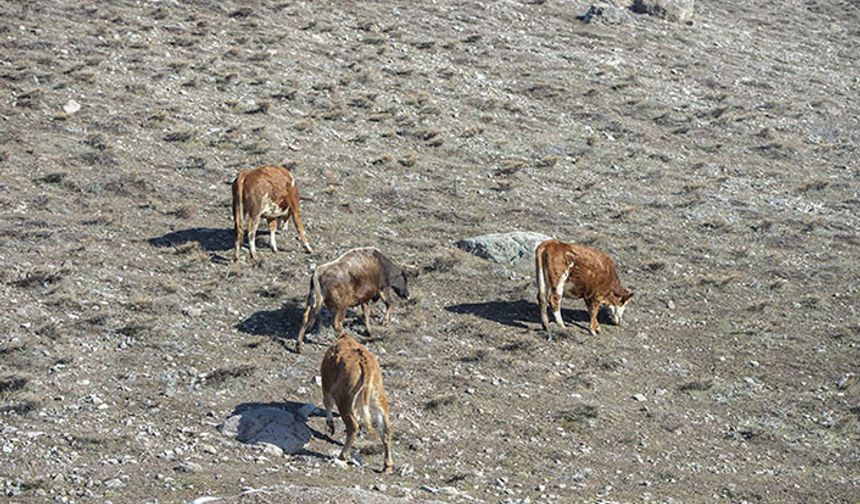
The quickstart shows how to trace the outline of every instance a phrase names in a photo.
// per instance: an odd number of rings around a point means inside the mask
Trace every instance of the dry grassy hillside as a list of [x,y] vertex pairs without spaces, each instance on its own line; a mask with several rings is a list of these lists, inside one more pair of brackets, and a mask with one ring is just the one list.
[[[763,2],[701,1],[690,25],[635,14],[623,25],[579,22],[588,2],[344,2],[208,1],[25,2],[0,0],[0,444],[0,493],[16,501],[176,502],[261,488],[248,502],[294,502],[297,487],[334,502],[366,501],[370,495],[463,502],[856,502],[860,497],[860,154],[860,4],[855,0]],[[287,408],[322,401],[314,378],[331,334],[327,317],[299,356],[292,352],[311,267],[368,244],[420,269],[411,302],[397,302],[394,322],[367,345],[380,359],[392,405],[397,475],[382,476],[378,443],[367,437],[360,468],[334,464],[343,430],[329,440],[321,417],[308,421],[316,434],[301,455],[283,456],[235,441],[215,429],[233,412],[262,403]],[[540,327],[529,265],[511,269],[461,252],[452,244],[465,236],[508,230],[536,231],[602,248],[616,258],[624,284],[637,293],[623,325],[590,337],[581,300],[565,303],[572,327],[548,343]],[[260,233],[261,266],[233,265],[229,183],[240,168],[293,161],[313,255],[304,254],[291,226],[274,255]],[[347,327],[362,335],[358,316]]]

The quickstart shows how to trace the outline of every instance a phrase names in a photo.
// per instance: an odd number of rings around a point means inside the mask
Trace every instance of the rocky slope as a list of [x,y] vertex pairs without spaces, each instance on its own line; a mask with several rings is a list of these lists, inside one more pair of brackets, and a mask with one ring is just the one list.
[[[857,1],[699,2],[689,25],[633,14],[618,24],[579,21],[587,2],[213,2],[0,2],[0,300],[0,491],[15,501],[188,501],[205,495],[237,497],[245,488],[268,492],[262,501],[292,501],[288,488],[352,495],[468,502],[607,501],[852,502],[860,492],[859,269],[860,11]],[[354,246],[374,245],[420,270],[413,301],[397,303],[394,322],[368,343],[383,365],[395,423],[395,476],[380,476],[379,445],[366,437],[359,467],[334,464],[342,434],[328,438],[321,417],[306,420],[313,435],[302,453],[287,456],[268,445],[247,445],[217,430],[231,414],[264,405],[290,410],[322,402],[314,378],[331,332],[325,318],[301,356],[292,353],[310,269]],[[567,301],[564,315],[573,327],[548,343],[540,327],[529,266],[509,267],[468,255],[453,246],[462,237],[515,230],[530,231],[598,246],[616,257],[624,284],[638,293],[622,327],[607,326],[600,338],[587,335],[581,301]],[[294,161],[306,227],[316,254],[306,256],[289,228],[276,255],[260,239],[262,265],[231,264],[230,182],[239,168]],[[348,328],[362,335],[360,316]]]

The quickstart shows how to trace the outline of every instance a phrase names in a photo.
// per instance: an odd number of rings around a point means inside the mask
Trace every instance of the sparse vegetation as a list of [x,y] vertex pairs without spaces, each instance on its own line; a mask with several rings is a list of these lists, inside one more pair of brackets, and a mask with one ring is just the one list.
[[[238,499],[290,500],[287,484],[363,493],[364,501],[400,496],[455,502],[731,501],[856,502],[860,324],[856,315],[860,267],[857,69],[860,65],[860,15],[855,2],[697,2],[690,25],[632,13],[623,24],[580,23],[591,2],[241,2],[6,2],[1,9],[0,160],[0,495],[13,501],[192,501],[202,496],[236,496],[246,487],[261,491]],[[314,434],[299,455],[226,437],[217,428],[236,409],[266,405],[296,412],[306,403],[322,406],[317,379],[321,355],[333,338],[328,310],[300,356],[291,351],[302,320],[310,270],[358,246],[375,246],[421,271],[409,302],[394,300],[393,320],[364,342],[379,358],[393,412],[395,475],[377,475],[378,445],[361,450],[361,466],[337,467],[329,459],[340,450],[315,414],[306,421]],[[582,301],[564,302],[562,314],[569,327],[548,341],[539,328],[532,263],[499,266],[453,248],[462,237],[513,230],[534,231],[603,249],[616,259],[626,286],[636,292],[622,325],[590,337]],[[316,253],[304,254],[291,225],[277,233],[279,253],[269,251],[265,221],[258,235],[261,263],[232,264],[231,183],[238,170],[293,159],[305,224]],[[348,314],[347,330],[364,329],[360,308]],[[336,493],[312,502],[339,501]]]

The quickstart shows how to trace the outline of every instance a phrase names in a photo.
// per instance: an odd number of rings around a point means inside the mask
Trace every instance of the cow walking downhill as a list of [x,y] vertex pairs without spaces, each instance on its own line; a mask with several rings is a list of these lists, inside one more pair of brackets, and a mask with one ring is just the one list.
[[542,325],[551,341],[551,334],[547,312],[547,300],[552,309],[555,320],[563,329],[564,324],[561,314],[561,301],[563,297],[583,298],[590,316],[590,331],[593,336],[601,331],[597,318],[601,306],[608,306],[611,323],[621,325],[625,307],[634,294],[621,285],[613,260],[605,253],[583,245],[565,243],[558,240],[547,240],[538,245],[535,251],[535,271],[538,287],[538,301],[540,309]]
[[273,251],[277,252],[275,233],[280,219],[283,223],[282,229],[286,229],[288,221],[291,216],[306,251],[312,253],[302,222],[299,205],[299,194],[293,175],[286,167],[266,165],[249,170],[240,171],[232,185],[234,226],[235,230],[235,244],[233,261],[239,261],[243,238],[243,231],[247,226],[247,235],[250,254],[253,261],[258,260],[256,249],[256,232],[261,218],[266,218],[270,234],[270,244]]
[[384,450],[384,463],[382,471],[387,474],[393,472],[393,461],[391,444],[392,433],[387,398],[383,386],[381,369],[375,356],[366,348],[349,335],[342,333],[325,353],[321,365],[322,390],[328,430],[330,435],[334,435],[335,427],[331,410],[335,403],[346,428],[346,438],[339,459],[348,461],[351,449],[359,430],[359,418],[363,421],[368,434],[378,431],[382,441]]

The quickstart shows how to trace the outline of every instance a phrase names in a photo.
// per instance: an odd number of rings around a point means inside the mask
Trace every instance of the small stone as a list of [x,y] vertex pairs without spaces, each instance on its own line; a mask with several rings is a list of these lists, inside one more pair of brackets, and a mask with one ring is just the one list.
[[209,444],[200,444],[199,446],[201,451],[211,454],[216,454],[217,452],[216,448],[213,446]]
[[322,383],[321,376],[317,375],[315,375],[312,380],[312,383],[317,386],[322,386]]
[[125,483],[121,480],[118,478],[115,478],[104,481],[104,486],[107,488],[120,488],[125,487]]
[[842,377],[836,384],[839,390],[844,390],[850,387],[852,383],[852,378],[856,375],[852,372],[846,372]]
[[674,310],[676,306],[674,302],[671,299],[666,301],[666,305],[668,309],[673,310]]
[[81,105],[77,102],[71,98],[63,107],[65,113],[70,115],[76,113],[81,109]]
[[195,307],[190,307],[183,310],[183,313],[187,316],[193,318],[201,317],[202,311],[200,308]]
[[758,361],[754,360],[750,360],[749,363],[750,366],[753,367],[759,367],[760,365],[760,363]]
[[283,457],[283,450],[279,447],[273,444],[265,442],[261,442],[263,443],[258,443],[261,448],[263,453],[270,456],[277,457]]
[[646,401],[646,396],[642,394],[636,394],[632,397],[637,401],[642,402],[642,401]]
[[179,464],[173,467],[173,469],[178,472],[189,473],[194,473],[202,471],[202,466],[194,462],[188,461],[184,461]]

